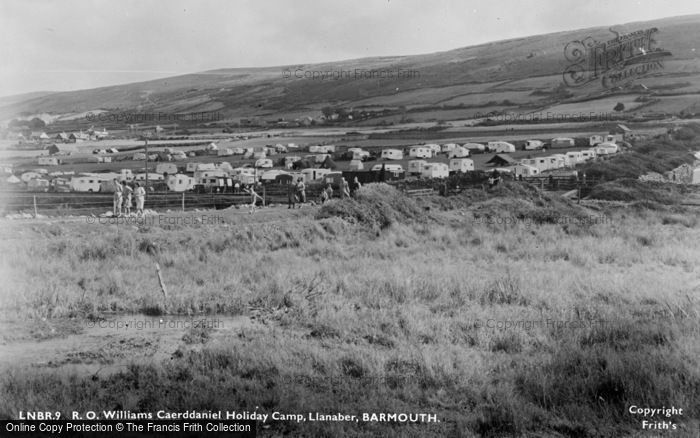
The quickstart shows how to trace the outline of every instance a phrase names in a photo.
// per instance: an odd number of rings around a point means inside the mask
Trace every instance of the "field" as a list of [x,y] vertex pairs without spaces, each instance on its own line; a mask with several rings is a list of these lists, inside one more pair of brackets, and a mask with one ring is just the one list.
[[[700,228],[695,211],[672,206],[658,208],[591,202],[578,206],[517,184],[464,192],[459,197],[412,200],[382,185],[366,187],[357,199],[297,210],[270,207],[252,216],[240,210],[210,212],[208,222],[185,225],[186,214],[154,218],[151,224],[86,224],[84,220],[4,221],[2,228],[0,304],[4,337],[1,344],[0,415],[8,417],[20,406],[27,410],[85,410],[228,409],[296,413],[435,413],[439,422],[425,424],[268,422],[261,436],[301,435],[358,436],[628,436],[640,434],[642,419],[627,412],[630,405],[682,407],[687,414],[672,419],[686,433],[698,427],[700,393],[698,272]],[[167,324],[193,320],[218,321],[213,326],[168,328]],[[161,293],[154,265],[159,263],[168,295]]]

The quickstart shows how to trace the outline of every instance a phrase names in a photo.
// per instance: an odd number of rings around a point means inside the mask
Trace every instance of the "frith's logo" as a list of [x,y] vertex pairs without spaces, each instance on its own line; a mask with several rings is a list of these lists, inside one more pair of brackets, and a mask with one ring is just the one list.
[[571,63],[565,70],[563,74],[564,83],[571,87],[581,87],[599,79],[604,89],[623,85],[633,80],[664,69],[662,59],[672,55],[669,51],[656,47],[657,43],[653,35],[658,32],[657,27],[633,32],[629,34],[621,34],[610,29],[617,37],[604,42],[599,42],[590,37],[568,43],[564,50],[566,59]]

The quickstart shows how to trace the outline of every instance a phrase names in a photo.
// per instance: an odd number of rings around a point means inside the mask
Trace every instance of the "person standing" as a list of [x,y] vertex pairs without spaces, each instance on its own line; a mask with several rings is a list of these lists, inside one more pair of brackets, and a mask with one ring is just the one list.
[[113,207],[113,215],[117,217],[121,216],[122,203],[123,197],[123,190],[122,186],[116,178],[113,181],[114,190]]
[[299,199],[300,206],[301,208],[301,204],[305,204],[306,202],[305,184],[304,183],[303,178],[299,177],[296,187],[298,199]]
[[295,207],[296,202],[298,202],[295,184],[292,182],[290,182],[287,187],[288,191],[288,209],[294,209]]
[[136,212],[138,216],[144,216],[144,209],[145,195],[146,193],[144,188],[137,181],[135,190],[136,206]]
[[131,209],[132,201],[133,189],[125,180],[121,183],[123,184],[124,209],[124,213],[127,217],[131,215]]
[[353,188],[354,192],[355,192],[361,188],[361,184],[357,176],[355,176],[353,182]]
[[327,195],[327,200],[331,200],[333,196],[333,190],[331,184],[329,183],[326,188],[325,190]]
[[341,189],[341,197],[345,198],[346,197],[350,197],[350,190],[349,185],[346,179],[343,176],[342,180]]

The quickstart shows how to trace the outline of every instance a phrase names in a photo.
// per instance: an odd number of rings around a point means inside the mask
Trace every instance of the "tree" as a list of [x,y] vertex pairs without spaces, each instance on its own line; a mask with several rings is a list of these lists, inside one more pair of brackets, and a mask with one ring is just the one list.
[[618,102],[613,109],[614,111],[619,112],[624,110],[625,108],[624,104],[620,102]]
[[332,107],[328,106],[326,106],[322,108],[321,111],[323,115],[326,119],[330,118],[334,112]]

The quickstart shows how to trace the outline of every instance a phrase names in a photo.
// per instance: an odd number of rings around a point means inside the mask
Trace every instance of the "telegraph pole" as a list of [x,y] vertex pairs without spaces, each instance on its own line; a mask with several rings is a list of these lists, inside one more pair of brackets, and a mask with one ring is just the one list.
[[145,138],[145,157],[146,155],[145,162],[145,183],[144,190],[148,191],[147,190],[148,182],[148,138]]

